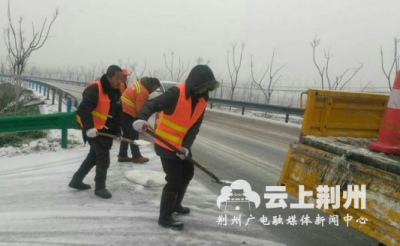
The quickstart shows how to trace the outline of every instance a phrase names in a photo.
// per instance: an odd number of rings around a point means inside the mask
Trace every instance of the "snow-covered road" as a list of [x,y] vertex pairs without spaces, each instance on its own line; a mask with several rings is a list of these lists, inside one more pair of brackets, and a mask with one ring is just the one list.
[[[280,245],[257,236],[266,233],[255,223],[246,227],[233,226],[227,227],[217,225],[216,221],[221,212],[216,205],[216,200],[218,196],[195,180],[187,191],[186,203],[193,210],[189,216],[177,216],[186,224],[182,233],[162,228],[157,225],[161,187],[144,187],[129,181],[125,177],[126,171],[139,170],[151,170],[162,172],[159,160],[149,147],[142,147],[142,155],[150,157],[151,161],[147,165],[127,164],[121,164],[116,161],[118,142],[112,150],[112,161],[108,176],[107,187],[113,193],[113,198],[109,200],[104,200],[95,196],[92,189],[85,191],[78,191],[71,189],[67,186],[72,175],[88,152],[88,146],[54,152],[33,153],[23,156],[6,157],[0,158],[0,245],[238,245],[243,243],[247,245]],[[94,186],[94,172],[92,171],[84,181]]]

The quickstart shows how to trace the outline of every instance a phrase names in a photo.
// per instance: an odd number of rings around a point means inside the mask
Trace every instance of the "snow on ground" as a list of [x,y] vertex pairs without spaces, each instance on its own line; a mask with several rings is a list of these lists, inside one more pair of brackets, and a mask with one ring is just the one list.
[[1,191],[0,216],[0,245],[237,245],[241,244],[252,245],[282,245],[257,238],[257,235],[262,235],[263,231],[261,227],[255,225],[246,227],[231,226],[226,227],[215,224],[221,212],[216,205],[217,195],[211,193],[202,185],[194,180],[189,187],[184,203],[192,208],[192,214],[185,216],[178,216],[185,224],[184,230],[180,232],[167,229],[160,227],[157,222],[159,210],[159,203],[162,187],[145,187],[129,181],[125,177],[126,173],[133,170],[150,170],[158,172],[163,172],[159,159],[150,147],[141,147],[142,154],[150,158],[150,162],[146,164],[118,163],[116,157],[120,145],[116,142],[111,152],[111,164],[108,174],[107,187],[113,195],[112,199],[106,200],[96,197],[93,192],[94,182],[94,169],[86,177],[85,182],[91,185],[93,189],[82,191],[74,190],[68,187],[68,182],[87,154],[89,147],[84,146],[73,149],[63,149],[56,152],[33,153],[28,155],[0,158],[0,187]]

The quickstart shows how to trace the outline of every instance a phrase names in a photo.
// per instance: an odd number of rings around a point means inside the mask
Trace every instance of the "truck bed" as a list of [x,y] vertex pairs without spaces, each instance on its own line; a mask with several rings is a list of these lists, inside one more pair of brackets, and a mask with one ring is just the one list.
[[300,143],[323,150],[324,151],[334,154],[338,156],[344,156],[349,159],[364,164],[395,174],[400,175],[400,156],[393,155],[389,155],[372,151],[368,149],[368,143],[377,139],[365,138],[343,137],[325,137],[305,136],[300,137]]

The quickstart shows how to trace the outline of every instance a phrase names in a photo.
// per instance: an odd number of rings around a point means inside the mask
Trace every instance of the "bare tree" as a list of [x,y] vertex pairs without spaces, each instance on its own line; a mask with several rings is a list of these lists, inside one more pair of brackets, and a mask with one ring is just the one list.
[[363,67],[363,63],[360,63],[358,67],[354,68],[349,68],[344,71],[341,75],[337,76],[333,80],[329,74],[329,68],[331,59],[333,55],[331,54],[330,49],[328,50],[324,49],[325,62],[325,66],[321,66],[317,64],[316,57],[316,48],[320,43],[320,39],[314,38],[310,44],[313,50],[313,62],[316,67],[321,78],[321,86],[323,90],[325,87],[324,78],[327,82],[327,88],[331,90],[342,90],[354,77],[361,69]]
[[224,80],[222,79],[220,83],[220,98],[223,99],[223,90]]
[[75,71],[73,72],[75,77],[76,81],[81,81],[81,76],[82,74],[80,68],[78,66],[73,69]]
[[178,67],[176,68],[174,68],[174,52],[171,52],[171,59],[168,65],[167,56],[166,54],[163,54],[165,65],[170,74],[170,79],[173,81],[180,81],[182,76],[186,73],[189,67],[190,62],[188,61],[186,65],[182,62],[181,61],[181,57],[178,58]]
[[135,76],[136,81],[139,81],[143,76],[146,70],[147,66],[147,61],[144,62],[144,66],[143,68],[140,72],[136,70],[138,70],[138,65],[135,61],[134,63],[129,63],[129,66],[132,70]]
[[231,92],[230,99],[233,100],[235,90],[237,85],[239,72],[241,67],[243,55],[243,51],[245,47],[245,43],[242,43],[241,46],[239,59],[240,60],[236,61],[236,48],[237,44],[233,44],[231,45],[232,51],[232,65],[233,69],[231,69],[230,60],[230,53],[228,49],[227,53],[227,62],[230,79],[231,85]]
[[5,59],[2,58],[4,57],[1,57],[0,62],[0,74],[5,74],[7,69],[6,70],[7,63]]
[[399,69],[399,60],[400,56],[398,54],[397,45],[400,41],[400,40],[397,36],[395,37],[394,38],[394,52],[393,61],[388,72],[386,70],[384,64],[383,50],[381,45],[381,62],[382,70],[384,74],[388,81],[388,85],[390,90],[392,90],[391,77],[394,67],[395,69],[395,74]]
[[[261,72],[261,76],[257,79],[254,75],[254,66],[253,57],[251,54],[251,60],[250,64],[251,72],[251,77],[253,82],[261,91],[264,95],[265,103],[269,104],[276,85],[280,80],[282,76],[283,75],[278,75],[282,69],[287,65],[285,64],[283,65],[274,71],[274,64],[276,52],[276,49],[274,49],[271,58],[270,65],[267,64],[267,66],[263,72]],[[269,74],[266,88],[262,85],[265,78],[268,72],[269,72]]]
[[44,21],[42,26],[39,31],[36,30],[32,22],[32,36],[30,41],[28,41],[22,26],[23,22],[23,17],[21,16],[18,23],[18,31],[12,21],[11,11],[10,4],[10,0],[8,2],[8,27],[4,31],[4,40],[8,53],[8,60],[11,65],[12,70],[12,74],[17,76],[14,80],[15,96],[15,114],[18,110],[18,103],[19,99],[22,89],[22,82],[20,78],[32,53],[33,52],[41,48],[46,42],[49,36],[50,31],[52,26],[54,22],[57,18],[59,13],[57,9],[53,15],[51,22],[47,26],[47,17]]
[[320,43],[320,39],[316,39],[318,38],[316,36],[310,44],[313,50],[313,60],[314,64],[316,67],[321,78],[321,81],[322,89],[324,89],[324,75],[325,67],[321,69],[318,65],[318,64],[316,60],[316,48]]

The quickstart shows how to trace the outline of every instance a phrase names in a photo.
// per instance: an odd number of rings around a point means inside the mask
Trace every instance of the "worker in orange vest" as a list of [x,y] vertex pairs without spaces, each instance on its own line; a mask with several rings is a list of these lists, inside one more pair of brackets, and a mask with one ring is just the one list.
[[172,215],[175,212],[182,214],[186,214],[190,213],[190,209],[182,206],[182,202],[189,184],[194,175],[194,165],[185,158],[191,155],[191,147],[200,129],[208,99],[209,92],[215,89],[220,84],[216,81],[211,69],[206,65],[197,65],[191,71],[185,83],[172,87],[163,94],[145,103],[137,115],[137,120],[133,124],[134,129],[140,132],[145,131],[149,124],[147,121],[152,114],[161,110],[160,119],[155,133],[186,154],[178,154],[158,140],[155,141],[155,152],[160,157],[166,177],[167,183],[163,189],[160,207],[160,214],[158,223],[162,226],[177,230],[183,229],[183,223],[175,220]]
[[121,133],[121,117],[122,111],[120,101],[121,94],[119,89],[123,76],[122,68],[112,64],[107,70],[106,74],[103,75],[99,81],[91,82],[83,93],[83,99],[77,110],[77,119],[90,146],[89,153],[69,183],[69,187],[80,190],[91,189],[90,185],[83,183],[84,178],[94,166],[96,166],[95,185],[95,195],[106,199],[112,197],[111,193],[106,189],[106,183],[107,173],[110,163],[110,150],[113,143],[113,139],[97,135],[100,132],[117,135]]
[[122,68],[123,76],[122,81],[119,88],[122,96],[122,94],[123,94],[126,89],[128,85],[127,86],[128,76],[130,75],[128,70],[126,68]]
[[[152,78],[144,77],[139,81],[132,83],[121,96],[122,110],[123,108],[121,127],[122,125],[123,137],[133,140],[137,140],[139,137],[139,133],[133,129],[132,124],[136,119],[137,114],[142,106],[148,99],[150,94],[155,91],[160,87],[160,81],[156,78]],[[125,162],[144,163],[149,161],[149,159],[141,155],[139,147],[137,145],[131,144],[130,145],[132,156],[130,159],[127,154],[128,146],[128,142],[121,142],[120,147],[118,158],[118,162]]]

